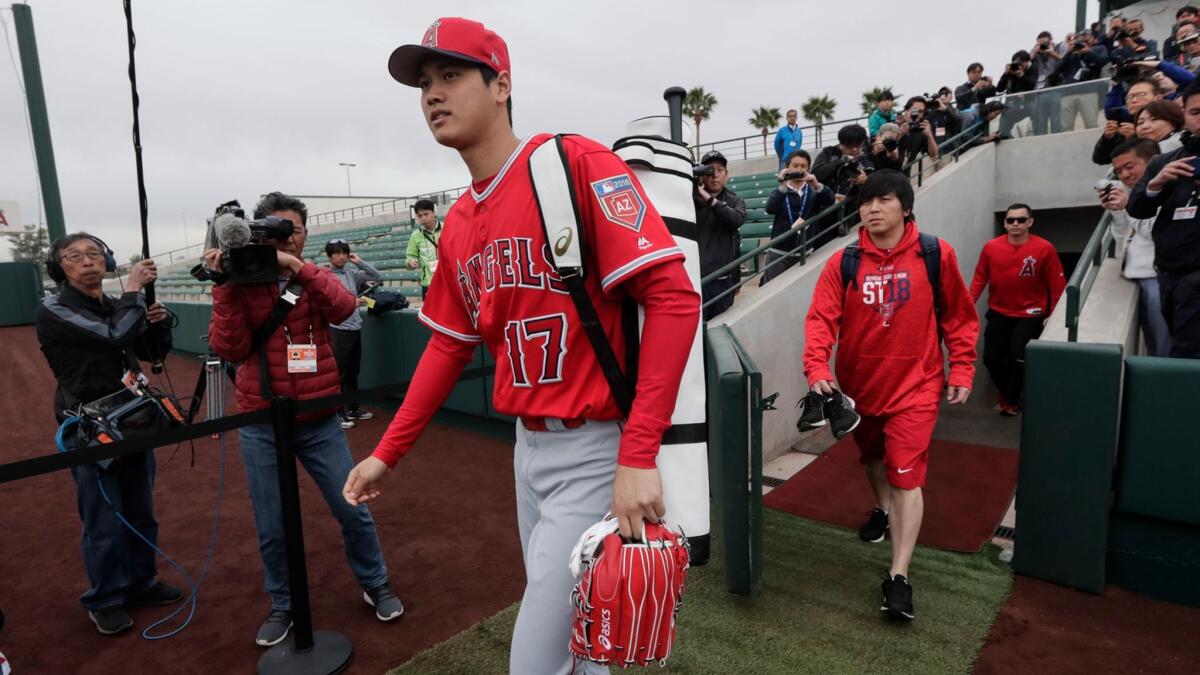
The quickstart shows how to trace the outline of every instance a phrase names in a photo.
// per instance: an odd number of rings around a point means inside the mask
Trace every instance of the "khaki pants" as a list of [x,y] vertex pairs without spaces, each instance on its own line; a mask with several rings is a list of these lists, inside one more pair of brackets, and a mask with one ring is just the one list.
[[1099,106],[1099,99],[1095,93],[1063,96],[1061,103],[1061,127],[1063,131],[1069,131],[1075,129],[1077,113],[1082,116],[1084,128],[1098,128]]

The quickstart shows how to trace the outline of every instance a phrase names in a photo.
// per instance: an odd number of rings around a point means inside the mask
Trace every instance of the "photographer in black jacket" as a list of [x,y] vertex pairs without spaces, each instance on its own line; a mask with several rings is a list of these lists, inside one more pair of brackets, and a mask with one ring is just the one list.
[[[1034,71],[1031,54],[1023,49],[1013,54],[1011,62],[1007,65],[997,84],[997,91],[1010,95],[1032,91],[1036,88],[1037,76]],[[1009,136],[1017,123],[1030,116],[1031,103],[1029,97],[1020,96],[1006,100],[1007,108],[1001,116],[998,130],[1001,135]]]
[[[760,282],[760,287],[781,274],[798,261],[802,245],[815,250],[837,236],[835,231],[821,232],[835,220],[831,218],[812,218],[836,204],[833,191],[819,182],[814,174],[810,172],[810,156],[805,150],[798,150],[787,155],[785,168],[778,173],[779,187],[768,196],[764,211],[774,218],[771,233],[772,240],[792,230],[794,235],[779,242],[767,252],[767,265]],[[896,125],[884,124],[881,129]]]
[[[147,309],[142,289],[156,279],[158,273],[152,259],[135,263],[124,282],[125,291],[119,299],[105,295],[101,285],[106,272],[117,268],[111,252],[98,238],[79,232],[53,242],[46,265],[50,277],[61,284],[59,294],[46,298],[36,313],[36,329],[41,348],[58,383],[54,401],[54,416],[60,424],[71,415],[68,411],[124,389],[123,378],[136,368],[136,360],[160,361],[172,346],[168,311],[158,302]],[[168,604],[182,598],[182,591],[157,580],[154,550],[121,524],[117,511],[150,542],[156,542],[158,529],[153,510],[152,488],[155,474],[154,452],[149,451],[116,459],[105,469],[93,463],[74,467],[79,514],[83,522],[82,551],[90,587],[80,598],[100,634],[117,634],[133,626],[127,606]]]
[[[713,150],[703,156],[701,163],[708,171],[697,178],[694,196],[702,278],[730,263],[740,255],[741,238],[739,229],[746,219],[747,211],[744,200],[734,192],[724,187],[728,179],[727,160],[719,151]],[[712,319],[732,306],[736,292],[729,293],[711,305],[706,305],[710,300],[735,285],[739,279],[739,270],[735,269],[719,279],[702,284],[702,295],[705,305],[703,313],[704,321]]]
[[1155,250],[1154,265],[1157,271],[1163,311],[1172,336],[1171,357],[1200,358],[1200,212],[1200,174],[1196,170],[1196,158],[1200,156],[1200,92],[1199,81],[1187,87],[1181,97],[1185,111],[1184,120],[1186,131],[1181,148],[1155,157],[1130,195],[1126,210],[1133,218],[1155,218],[1152,233]]

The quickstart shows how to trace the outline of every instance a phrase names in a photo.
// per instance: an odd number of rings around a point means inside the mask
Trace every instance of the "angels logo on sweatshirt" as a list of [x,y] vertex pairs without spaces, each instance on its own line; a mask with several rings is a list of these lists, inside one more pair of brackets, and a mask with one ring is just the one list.
[[879,274],[868,274],[864,275],[861,287],[864,304],[873,306],[882,318],[882,327],[890,327],[892,319],[899,308],[911,298],[911,283],[908,271],[895,271]]
[[1036,275],[1035,270],[1036,259],[1032,256],[1027,256],[1022,261],[1022,266],[1019,272],[1019,277],[1033,277]]

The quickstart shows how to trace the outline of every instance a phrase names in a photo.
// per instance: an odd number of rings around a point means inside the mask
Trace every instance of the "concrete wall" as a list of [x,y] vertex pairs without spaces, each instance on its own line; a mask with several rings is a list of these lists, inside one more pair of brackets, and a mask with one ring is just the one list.
[[[1080,318],[1077,339],[1080,343],[1118,344],[1123,347],[1125,356],[1143,353],[1140,347],[1140,333],[1137,320],[1138,306],[1138,289],[1135,283],[1124,278],[1120,275],[1121,260],[1107,257],[1102,263],[1090,292],[1084,302]],[[1040,339],[1066,343],[1068,334],[1065,322],[1067,302],[1065,297],[1056,307],[1049,319]]]
[[[795,427],[797,413],[793,407],[808,389],[802,369],[802,357],[804,346],[804,321],[817,280],[825,263],[832,254],[856,238],[856,232],[827,245],[803,266],[794,267],[710,323],[728,325],[762,372],[764,394],[780,392],[778,411],[765,413],[763,424],[763,449],[765,461],[784,454],[802,440]],[[995,167],[996,145],[988,145],[967,153],[960,162],[942,169],[918,191],[914,209],[920,229],[938,235],[958,252],[960,270],[967,279],[971,275],[983,244],[993,236]],[[986,374],[977,374],[977,391],[986,386]],[[991,403],[987,396],[976,396],[975,400]]]
[[1093,129],[1043,136],[1037,136],[1003,141],[996,148],[994,208],[998,212],[1014,202],[1028,203],[1038,209],[1065,208],[1096,205],[1095,183],[1103,176],[1107,169],[1091,163],[1091,153],[1100,131]]
[[778,171],[778,160],[773,154],[769,157],[743,160],[730,161],[728,168],[731,176],[742,176],[763,173],[774,173]]

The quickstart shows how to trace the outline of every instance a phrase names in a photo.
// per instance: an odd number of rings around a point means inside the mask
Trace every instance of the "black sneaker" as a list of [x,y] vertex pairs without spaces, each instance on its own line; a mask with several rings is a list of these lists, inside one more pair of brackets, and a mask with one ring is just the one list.
[[293,624],[290,611],[273,609],[266,620],[259,629],[255,640],[257,645],[267,647],[275,645],[283,641],[287,636]]
[[878,543],[883,541],[889,530],[889,524],[888,513],[877,507],[871,511],[868,521],[859,529],[859,537],[864,541],[870,543]]
[[349,419],[357,421],[364,421],[373,419],[374,415],[373,413],[365,410],[358,409],[350,411],[347,415]]
[[892,618],[908,621],[914,620],[911,584],[904,575],[896,575],[890,578],[884,573],[882,585],[883,602],[880,611],[885,612]]
[[375,609],[375,613],[378,619],[385,622],[399,618],[404,612],[403,604],[392,592],[387,584],[371,589],[364,589],[364,601]]
[[126,604],[130,606],[152,606],[173,604],[181,599],[184,594],[182,590],[159,581],[149,588],[142,592],[128,597]]
[[342,429],[347,429],[354,428],[357,424],[347,415],[339,415],[340,423]]
[[116,635],[132,627],[133,620],[123,606],[115,606],[102,609],[89,611],[88,615],[95,625],[99,633],[103,635]]
[[824,415],[828,419],[835,438],[841,439],[857,427],[861,418],[854,410],[854,400],[835,389],[832,395],[826,397],[823,409]]
[[797,423],[797,427],[800,432],[806,432],[826,426],[827,422],[823,410],[825,397],[817,391],[809,391],[803,399],[796,404],[803,409],[801,415]]

